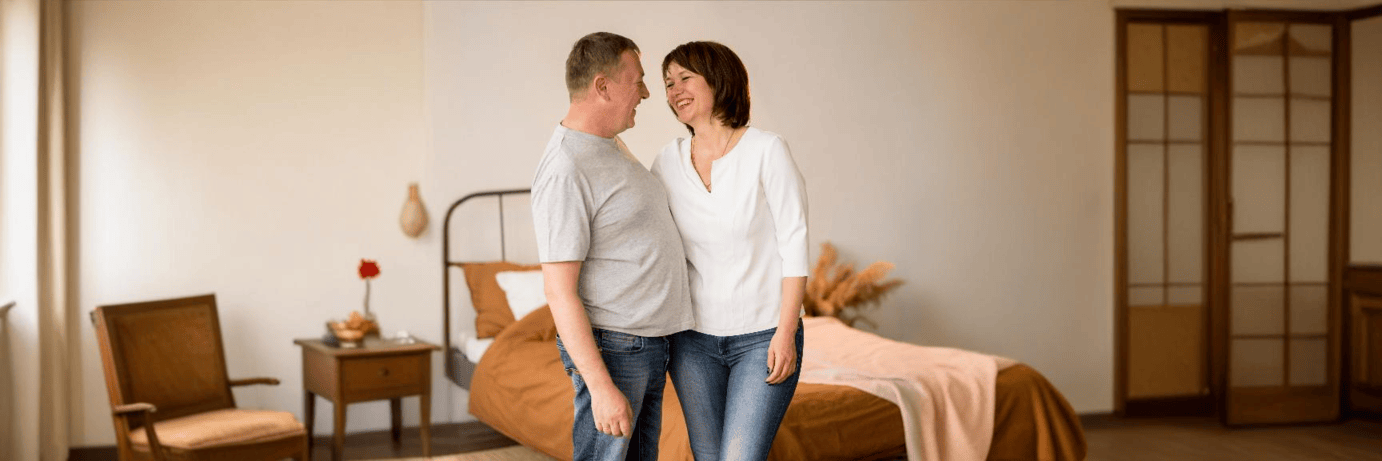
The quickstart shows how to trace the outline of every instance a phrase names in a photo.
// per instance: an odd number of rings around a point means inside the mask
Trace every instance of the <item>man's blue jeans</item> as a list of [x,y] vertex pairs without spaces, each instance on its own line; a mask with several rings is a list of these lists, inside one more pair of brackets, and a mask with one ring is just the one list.
[[616,437],[598,432],[594,424],[590,393],[559,337],[557,343],[566,372],[570,376],[575,390],[574,405],[575,411],[572,431],[575,461],[657,460],[660,431],[662,402],[666,379],[666,371],[669,358],[669,340],[665,337],[645,337],[601,329],[593,329],[594,339],[612,379],[617,388],[627,397],[633,412],[633,430],[630,438]]
[[786,381],[772,386],[765,382],[768,376],[767,352],[776,328],[748,334],[732,336],[715,336],[688,330],[671,336],[672,354],[669,371],[685,416],[692,451],[697,461],[740,460],[765,460],[798,383],[803,345],[803,328],[799,321],[795,337],[796,369]]

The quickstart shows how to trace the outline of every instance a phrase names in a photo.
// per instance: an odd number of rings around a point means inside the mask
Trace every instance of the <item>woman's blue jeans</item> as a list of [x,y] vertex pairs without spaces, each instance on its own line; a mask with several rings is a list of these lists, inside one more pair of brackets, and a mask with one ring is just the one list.
[[796,368],[786,381],[775,385],[767,385],[768,369],[767,361],[768,347],[777,328],[735,336],[715,336],[688,330],[671,336],[671,359],[668,369],[684,412],[691,448],[697,461],[737,460],[762,460],[766,459],[781,422],[793,396],[798,382],[803,344],[803,330],[799,321],[795,338]]

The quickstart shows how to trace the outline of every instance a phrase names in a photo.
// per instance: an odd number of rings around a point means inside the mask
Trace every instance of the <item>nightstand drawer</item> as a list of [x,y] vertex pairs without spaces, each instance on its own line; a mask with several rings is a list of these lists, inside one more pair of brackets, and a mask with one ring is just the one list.
[[424,381],[428,378],[422,375],[422,371],[429,368],[422,362],[428,359],[428,355],[416,354],[383,357],[353,358],[342,360],[341,365],[342,378],[344,385],[345,400],[350,401],[374,399],[395,395],[422,392]]

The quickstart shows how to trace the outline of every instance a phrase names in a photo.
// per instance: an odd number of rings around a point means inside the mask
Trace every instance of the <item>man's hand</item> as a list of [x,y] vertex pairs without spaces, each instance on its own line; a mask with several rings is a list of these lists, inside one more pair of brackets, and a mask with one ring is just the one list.
[[577,293],[581,262],[562,262],[557,263],[543,263],[545,293],[551,310],[556,328],[568,355],[580,374],[591,396],[591,412],[597,431],[619,437],[630,437],[633,426],[633,414],[629,401],[614,384],[597,347],[587,315]]
[[630,437],[633,425],[632,409],[628,400],[613,384],[605,386],[588,388],[591,394],[591,407],[596,429],[601,433],[624,438]]

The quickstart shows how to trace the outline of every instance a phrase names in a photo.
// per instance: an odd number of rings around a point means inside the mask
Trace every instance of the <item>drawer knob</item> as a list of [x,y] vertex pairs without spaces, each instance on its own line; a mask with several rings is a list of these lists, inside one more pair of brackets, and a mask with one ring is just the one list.
[[380,371],[380,375],[385,377],[389,376],[390,372],[389,369],[385,368],[381,368]]

